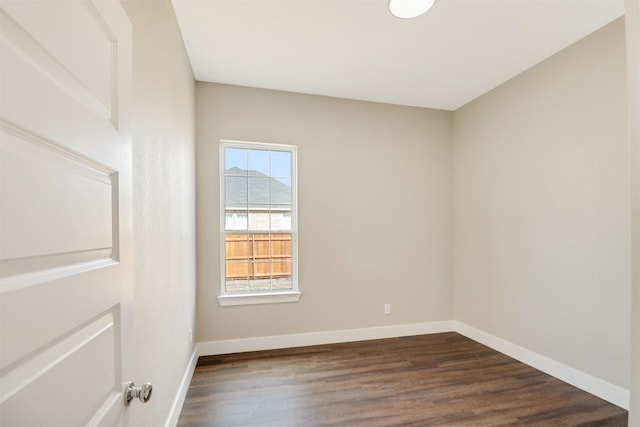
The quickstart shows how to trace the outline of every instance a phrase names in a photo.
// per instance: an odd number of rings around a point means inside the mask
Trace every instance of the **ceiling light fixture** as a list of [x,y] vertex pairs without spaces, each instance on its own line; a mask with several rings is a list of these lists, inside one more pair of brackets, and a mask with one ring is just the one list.
[[413,18],[421,15],[428,11],[433,5],[435,0],[389,0],[389,6],[390,12],[395,16],[399,18]]

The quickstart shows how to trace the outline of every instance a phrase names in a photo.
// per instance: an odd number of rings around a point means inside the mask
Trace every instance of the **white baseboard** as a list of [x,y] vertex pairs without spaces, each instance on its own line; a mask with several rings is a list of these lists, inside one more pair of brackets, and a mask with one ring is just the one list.
[[359,341],[436,333],[453,331],[454,321],[436,321],[434,322],[396,325],[354,329],[328,331],[263,337],[212,341],[199,343],[197,349],[199,356],[224,354],[298,347],[346,342]]
[[190,384],[192,378],[194,373],[198,358],[197,348],[196,346],[192,354],[181,382],[164,427],[176,427]]
[[627,410],[629,409],[630,395],[628,390],[592,376],[512,343],[458,321],[454,321],[454,330],[462,335],[502,353],[576,387]]

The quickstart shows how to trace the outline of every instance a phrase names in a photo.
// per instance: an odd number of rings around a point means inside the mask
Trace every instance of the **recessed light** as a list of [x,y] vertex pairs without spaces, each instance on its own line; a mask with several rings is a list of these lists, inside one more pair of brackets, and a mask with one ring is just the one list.
[[421,15],[428,11],[433,5],[435,0],[390,0],[389,5],[390,10],[393,15],[400,18],[413,18]]

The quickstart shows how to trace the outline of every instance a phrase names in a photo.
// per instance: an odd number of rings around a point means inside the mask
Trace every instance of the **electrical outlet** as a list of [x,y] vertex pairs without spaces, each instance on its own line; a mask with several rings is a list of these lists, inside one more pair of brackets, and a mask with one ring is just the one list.
[[387,315],[391,313],[391,304],[384,304],[384,314]]
[[189,343],[192,344],[193,344],[193,332],[191,327],[189,330]]

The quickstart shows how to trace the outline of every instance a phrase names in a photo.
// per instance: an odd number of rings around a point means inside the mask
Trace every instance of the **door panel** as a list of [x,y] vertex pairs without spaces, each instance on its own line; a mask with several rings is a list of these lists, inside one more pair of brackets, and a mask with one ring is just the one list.
[[[3,419],[9,426],[18,424],[36,426],[51,425],[51,419],[56,419],[56,425],[85,425],[91,421],[86,412],[70,410],[67,405],[68,399],[72,396],[74,404],[82,408],[94,408],[88,412],[90,417],[113,404],[121,404],[119,393],[113,392],[121,387],[117,379],[116,364],[114,318],[113,313],[109,312],[76,331],[23,363],[3,378],[3,393],[7,403],[3,412]],[[35,402],[47,402],[54,411],[38,411]],[[35,380],[30,378],[36,372]],[[52,389],[58,392],[51,393]]]
[[[112,200],[117,196],[113,182],[115,171],[76,154],[62,149],[32,136],[0,129],[2,135],[0,165],[0,179],[5,182],[19,182],[21,185],[5,186],[2,193],[3,209],[0,225],[2,236],[0,243],[3,265],[1,276],[7,277],[64,265],[69,265],[111,257],[114,239]],[[23,211],[28,204],[30,213]],[[83,231],[76,234],[76,229]]]
[[118,41],[97,8],[100,5],[87,1],[72,1],[62,7],[59,1],[36,1],[30,2],[8,1],[2,3],[4,11],[1,23],[5,37],[6,56],[11,52],[19,57],[37,72],[45,76],[87,108],[108,120],[111,116],[112,97],[115,93],[116,67]]
[[130,137],[131,69],[131,28],[127,17],[118,0],[0,1],[0,55],[1,61],[0,145],[0,425],[127,425],[129,416],[122,399],[123,384],[129,377],[132,280],[131,241],[131,148]]

